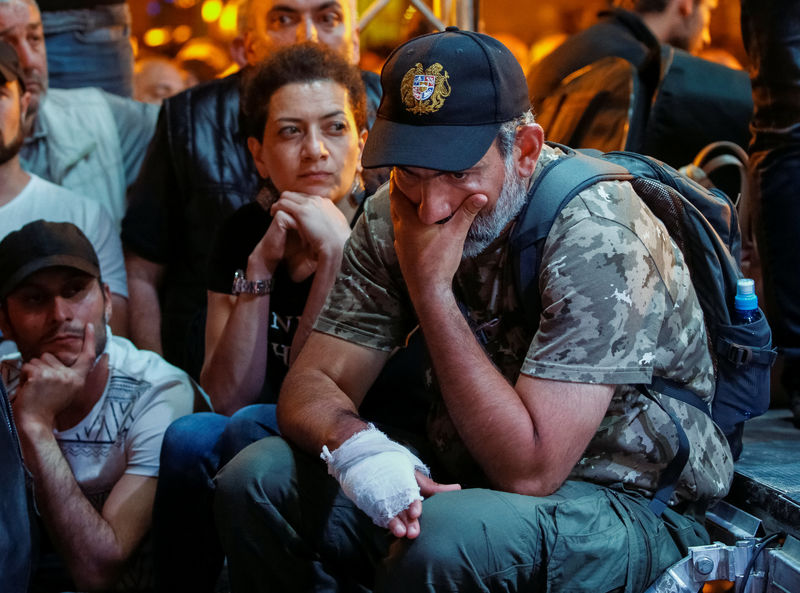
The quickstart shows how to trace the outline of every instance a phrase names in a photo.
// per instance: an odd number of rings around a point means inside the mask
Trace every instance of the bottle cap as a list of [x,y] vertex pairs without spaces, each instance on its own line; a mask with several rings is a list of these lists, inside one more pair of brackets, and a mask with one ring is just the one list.
[[737,293],[735,297],[734,304],[735,309],[739,311],[748,311],[758,309],[758,300],[755,291],[754,280],[747,278],[738,279],[737,286]]

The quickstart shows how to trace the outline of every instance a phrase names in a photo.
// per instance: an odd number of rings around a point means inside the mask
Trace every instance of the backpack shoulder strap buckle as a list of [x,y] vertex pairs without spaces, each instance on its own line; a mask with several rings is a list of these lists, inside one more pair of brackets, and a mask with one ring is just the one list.
[[747,365],[751,363],[753,359],[753,350],[749,347],[731,342],[727,342],[725,350],[727,350],[722,355],[733,364],[738,367],[738,366]]

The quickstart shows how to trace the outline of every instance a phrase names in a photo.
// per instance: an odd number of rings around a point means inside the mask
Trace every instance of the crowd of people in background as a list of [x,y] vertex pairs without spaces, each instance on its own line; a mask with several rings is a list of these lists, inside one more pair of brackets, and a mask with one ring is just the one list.
[[[657,374],[681,382],[709,402],[715,374],[699,307],[681,252],[625,182],[603,182],[582,192],[559,216],[540,265],[542,321],[537,329],[525,327],[511,279],[508,233],[544,167],[567,156],[535,121],[537,104],[574,72],[603,57],[616,56],[642,70],[666,46],[699,53],[715,0],[615,0],[593,25],[544,57],[506,36],[506,46],[492,37],[451,28],[412,38],[388,56],[381,75],[359,68],[360,42],[355,0],[244,0],[240,3],[236,74],[200,83],[175,60],[150,55],[134,61],[128,40],[131,13],[124,2],[0,0],[0,386],[3,416],[3,501],[0,523],[0,572],[7,591],[241,592],[266,591],[642,591],[690,546],[708,542],[702,514],[731,485],[733,461],[724,436],[709,417],[676,400],[654,406],[635,388]],[[800,211],[792,190],[798,131],[798,9],[788,0],[742,1],[742,28],[752,84],[751,159],[754,201],[749,211],[764,269],[763,301],[782,359],[781,385],[800,427],[800,250],[793,248]],[[677,414],[695,447],[666,510],[656,515],[647,504],[677,447],[661,412]]]

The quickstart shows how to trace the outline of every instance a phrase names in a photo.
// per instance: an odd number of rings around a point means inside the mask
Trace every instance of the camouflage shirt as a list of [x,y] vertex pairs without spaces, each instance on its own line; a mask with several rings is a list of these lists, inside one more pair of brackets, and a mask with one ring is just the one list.
[[[454,278],[454,290],[474,331],[493,363],[512,385],[520,373],[549,380],[617,385],[608,411],[570,478],[653,494],[658,477],[677,450],[676,428],[661,407],[637,391],[634,384],[649,383],[655,374],[686,384],[709,404],[714,390],[714,377],[701,310],[682,255],[659,220],[641,203],[629,183],[601,182],[578,194],[559,214],[545,243],[539,277],[542,311],[538,332],[527,327],[516,296],[508,254],[508,229],[478,257],[463,260]],[[417,322],[393,248],[393,231],[389,211],[388,188],[384,188],[369,200],[346,248],[341,271],[315,329],[364,346],[385,350],[400,346]],[[727,492],[733,473],[733,462],[725,437],[707,415],[691,406],[662,395],[658,399],[679,418],[691,444],[690,458],[682,474],[672,502],[717,499]],[[441,399],[433,408],[428,433],[446,468],[461,482],[480,484],[480,474],[449,419]],[[563,156],[558,150],[545,146],[535,174],[550,160]]]

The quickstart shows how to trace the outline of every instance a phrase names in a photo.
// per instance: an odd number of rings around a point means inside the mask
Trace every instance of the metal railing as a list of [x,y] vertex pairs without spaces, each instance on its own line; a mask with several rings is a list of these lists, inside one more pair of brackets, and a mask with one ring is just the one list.
[[[434,0],[432,8],[421,0],[409,0],[410,4],[414,6],[427,21],[438,30],[443,30],[446,26],[453,25],[466,30],[476,30],[476,2],[472,0]],[[392,0],[375,0],[364,12],[358,22],[362,32],[380,11],[384,9]]]

